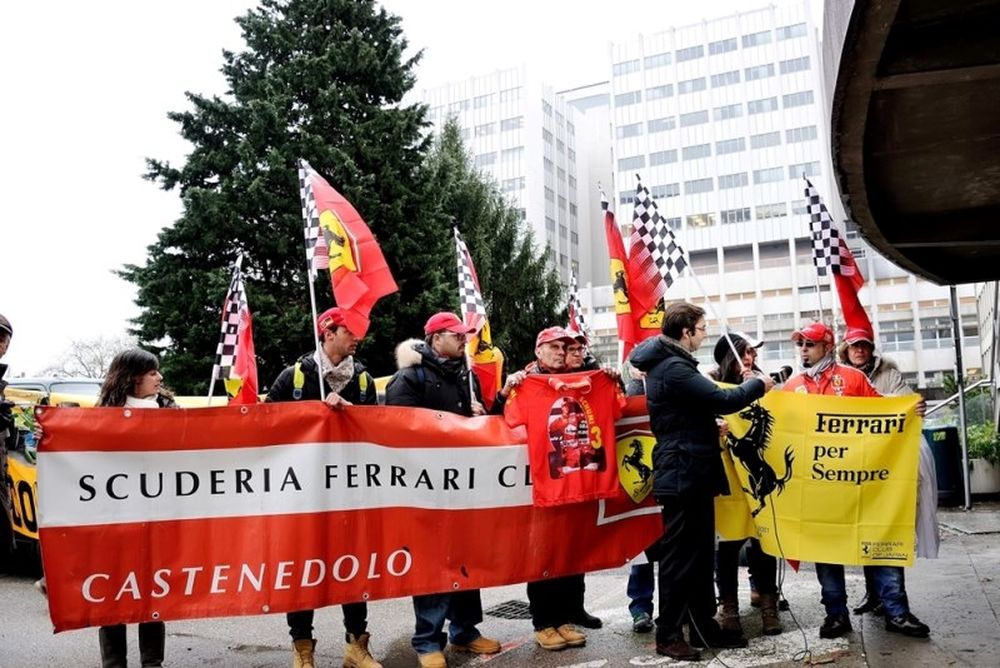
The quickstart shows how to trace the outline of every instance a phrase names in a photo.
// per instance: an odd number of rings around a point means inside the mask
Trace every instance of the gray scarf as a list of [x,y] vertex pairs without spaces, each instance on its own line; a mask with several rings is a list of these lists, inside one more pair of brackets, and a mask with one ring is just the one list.
[[814,381],[816,381],[818,377],[835,363],[835,359],[832,353],[831,353],[812,366],[804,369],[804,373]]
[[314,356],[322,371],[323,376],[332,391],[339,394],[346,386],[350,381],[354,375],[354,365],[353,356],[346,356],[340,363],[335,365],[325,353],[323,350],[319,350]]

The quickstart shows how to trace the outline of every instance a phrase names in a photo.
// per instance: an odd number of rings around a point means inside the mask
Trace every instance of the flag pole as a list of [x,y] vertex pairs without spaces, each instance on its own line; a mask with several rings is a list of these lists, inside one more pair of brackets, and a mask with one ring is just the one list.
[[727,321],[718,314],[709,298],[705,289],[693,269],[689,261],[684,269],[693,279],[701,292],[710,311],[715,319],[721,323],[723,335],[729,346],[739,366],[741,373],[746,369],[730,335]]
[[[217,373],[217,369],[215,364],[213,364],[206,404],[206,406],[210,407],[212,402]],[[231,276],[230,283],[230,287],[232,284],[232,278],[240,270],[243,257],[242,253],[239,253],[236,259]],[[229,298],[229,287],[227,287],[227,291],[226,300],[224,300],[224,310],[225,308],[226,302]]]
[[323,377],[321,346],[318,331],[316,324],[318,317],[315,294],[314,279],[311,263],[307,256],[307,280],[309,287],[311,309],[313,326],[312,328],[317,358],[317,372],[319,395],[321,401],[325,401]]
[[[318,314],[317,310],[314,283],[318,273],[314,266],[315,250],[318,243],[318,237],[313,244],[311,254],[309,243],[311,238],[310,231],[310,209],[308,205],[308,195],[312,193],[312,186],[308,175],[312,168],[301,157],[297,162],[300,180],[300,195],[302,199],[303,213],[303,221],[306,232],[306,273],[309,290],[312,320],[311,321],[316,354],[318,387],[320,400],[325,401],[320,338],[317,328]],[[317,218],[316,235],[324,235]]]

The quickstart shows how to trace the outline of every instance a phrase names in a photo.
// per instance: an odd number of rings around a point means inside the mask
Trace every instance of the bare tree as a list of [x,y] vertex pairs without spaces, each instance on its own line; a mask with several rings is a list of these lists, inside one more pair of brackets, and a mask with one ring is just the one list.
[[103,378],[107,371],[114,356],[120,352],[136,345],[135,339],[127,336],[111,337],[101,337],[79,340],[74,340],[69,347],[62,355],[58,363],[49,367],[44,371],[42,375],[61,376],[82,376],[92,378]]

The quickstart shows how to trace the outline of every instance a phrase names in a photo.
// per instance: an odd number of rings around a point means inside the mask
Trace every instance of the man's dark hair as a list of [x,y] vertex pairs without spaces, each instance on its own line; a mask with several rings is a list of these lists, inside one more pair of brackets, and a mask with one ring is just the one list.
[[697,324],[705,315],[705,311],[701,307],[681,301],[670,304],[665,310],[662,325],[662,331],[664,335],[677,340],[681,339],[685,330],[694,330]]

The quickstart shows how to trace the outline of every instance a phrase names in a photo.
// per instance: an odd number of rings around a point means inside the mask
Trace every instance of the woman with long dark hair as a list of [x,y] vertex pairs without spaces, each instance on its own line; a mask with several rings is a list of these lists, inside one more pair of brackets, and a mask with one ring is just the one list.
[[[139,348],[133,348],[117,354],[111,364],[101,388],[97,405],[104,407],[155,408],[177,408],[173,396],[162,384],[162,376],[159,371],[159,361],[155,355]],[[139,622],[139,643],[141,667],[157,667],[162,665],[165,646],[165,626],[162,621]],[[119,624],[110,626],[102,626],[99,631],[99,638],[102,661],[102,668],[126,668],[127,662],[126,625]]]
[[[762,551],[758,540],[750,538],[746,552],[748,565],[754,590],[759,596],[762,619],[762,632],[766,635],[778,635],[783,630],[778,617],[778,597],[776,583],[776,559]],[[716,555],[716,580],[721,608],[720,624],[725,631],[743,633],[740,618],[738,596],[738,571],[739,553],[747,539],[730,541],[718,541]],[[764,344],[743,333],[730,332],[730,337],[739,359],[724,336],[719,339],[714,349],[714,358],[718,366],[708,374],[716,381],[735,384],[743,382],[743,367],[762,373],[756,363],[758,349]]]

